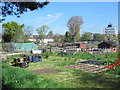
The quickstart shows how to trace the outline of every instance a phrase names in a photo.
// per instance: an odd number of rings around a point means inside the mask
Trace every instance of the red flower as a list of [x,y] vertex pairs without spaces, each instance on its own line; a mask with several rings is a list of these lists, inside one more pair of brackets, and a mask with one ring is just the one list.
[[[114,66],[119,66],[120,64],[120,62],[116,62],[113,64],[107,64],[111,67],[104,66],[104,68],[114,69],[116,67]],[[120,60],[120,58],[116,59],[113,61],[117,61]]]
[[114,67],[114,64],[107,64],[109,65],[113,67]]
[[113,69],[113,67],[109,67],[109,69]]
[[114,61],[116,61],[120,60],[120,57],[119,59],[115,59]]
[[105,66],[104,68],[110,68],[106,66]]
[[115,63],[117,67],[118,66],[120,65],[120,62],[117,62]]

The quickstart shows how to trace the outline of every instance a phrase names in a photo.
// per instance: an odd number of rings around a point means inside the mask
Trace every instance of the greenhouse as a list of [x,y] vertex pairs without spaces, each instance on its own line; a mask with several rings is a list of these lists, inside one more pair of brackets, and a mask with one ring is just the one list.
[[30,51],[36,49],[38,49],[37,45],[34,43],[10,43],[10,46],[16,51]]

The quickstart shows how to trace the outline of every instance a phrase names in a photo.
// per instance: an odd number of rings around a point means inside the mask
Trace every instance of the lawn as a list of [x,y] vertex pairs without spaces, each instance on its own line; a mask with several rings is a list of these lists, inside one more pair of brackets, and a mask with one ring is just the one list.
[[[120,88],[120,86],[117,84],[120,83],[120,75],[115,74],[110,72],[97,73],[95,74],[83,71],[77,70],[66,68],[64,67],[67,65],[74,65],[79,64],[75,62],[78,61],[86,59],[91,58],[96,60],[100,60],[104,58],[105,58],[104,61],[113,62],[117,57],[117,55],[112,53],[106,55],[100,56],[94,56],[90,55],[87,53],[76,54],[68,56],[62,56],[58,55],[55,53],[47,53],[49,57],[47,59],[43,58],[42,62],[32,63],[29,64],[31,65],[27,68],[23,68],[21,69],[18,67],[10,67],[15,69],[17,73],[17,70],[24,70],[30,74],[30,73],[34,74],[33,76],[38,79],[41,83],[41,85],[38,84],[38,82],[35,86],[33,85],[36,88],[61,88],[62,85],[64,89],[65,88]],[[37,74],[34,72],[31,71],[36,70],[46,69],[47,68],[57,70],[60,72],[51,73]],[[25,87],[23,88],[30,88],[32,83],[31,84],[27,84],[27,82],[26,83],[27,86],[22,85]],[[42,80],[46,80],[44,82],[42,81],[41,80],[42,77]],[[42,87],[42,83],[43,85],[45,87]],[[8,82],[11,83],[15,83],[13,82]],[[41,55],[44,56],[45,54]],[[84,55],[86,55],[86,58],[85,57]],[[4,71],[3,74],[5,75]],[[28,77],[33,77],[31,76],[30,76]],[[29,82],[28,78],[27,80]],[[8,73],[7,71],[6,74]],[[18,80],[19,81],[20,77]],[[81,55],[81,59],[80,57]],[[21,74],[23,74],[22,72]],[[4,78],[6,78],[5,76]],[[7,81],[6,82],[7,84]],[[50,84],[52,85],[49,85]]]

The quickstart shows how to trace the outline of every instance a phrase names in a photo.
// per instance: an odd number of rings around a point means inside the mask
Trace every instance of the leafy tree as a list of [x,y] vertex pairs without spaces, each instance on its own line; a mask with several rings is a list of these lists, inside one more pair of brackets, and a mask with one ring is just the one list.
[[65,42],[69,42],[69,33],[70,32],[66,31],[64,40]]
[[68,31],[66,31],[64,41],[67,42],[73,42],[74,41],[74,37],[71,35],[70,34]]
[[22,37],[24,34],[22,30],[22,29],[24,26],[24,24],[20,25],[19,26],[16,22],[12,21],[11,22],[3,23],[2,25],[4,32],[2,37],[3,37],[4,42],[18,42],[22,40]]
[[106,39],[104,40],[113,41],[117,42],[118,40],[118,36],[114,35],[106,35],[105,38]]
[[[3,2],[2,3],[2,9],[1,7],[2,13],[2,17],[6,17],[8,15],[17,15],[15,16],[20,17],[20,14],[24,14],[22,13],[26,12],[30,10],[31,11],[41,8],[42,8],[48,4],[50,2],[47,0],[43,2],[35,2],[35,0],[29,0],[32,2],[18,2],[20,1],[16,2],[10,2],[6,0],[6,2]],[[5,19],[0,19],[0,23],[1,22]]]
[[49,31],[48,34],[48,36],[53,36],[53,32],[51,31]]
[[67,25],[69,29],[70,35],[74,36],[74,41],[79,41],[80,39],[80,25],[83,24],[83,21],[81,16],[75,16],[71,17],[72,18],[68,21]]
[[81,40],[84,41],[90,41],[92,36],[92,33],[88,32],[86,32],[81,36]]
[[24,36],[24,31],[23,33],[22,29],[17,29],[19,30],[15,30],[15,34],[13,38],[13,42],[24,42],[25,37]]
[[38,39],[40,39],[43,44],[43,39],[45,36],[49,28],[47,25],[44,25],[42,26],[41,27],[36,29],[36,31],[37,31],[39,35]]
[[101,41],[105,40],[105,36],[102,34],[95,33],[93,36],[93,40],[97,41]]

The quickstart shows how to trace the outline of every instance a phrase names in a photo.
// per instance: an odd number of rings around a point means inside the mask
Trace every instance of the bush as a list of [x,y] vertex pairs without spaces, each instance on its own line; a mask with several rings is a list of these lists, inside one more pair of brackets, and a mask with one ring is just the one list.
[[46,53],[42,53],[41,56],[44,58],[51,56],[57,56],[59,54],[56,52],[44,52]]

